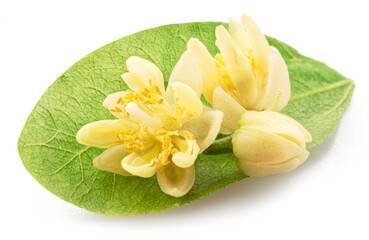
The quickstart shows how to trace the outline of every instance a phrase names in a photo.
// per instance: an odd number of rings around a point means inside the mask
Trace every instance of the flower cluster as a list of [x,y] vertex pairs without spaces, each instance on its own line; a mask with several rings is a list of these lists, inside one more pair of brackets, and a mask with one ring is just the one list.
[[[222,24],[216,28],[216,45],[220,51],[214,58],[198,39],[190,39],[187,48],[174,68],[169,79],[167,89],[165,89],[163,76],[159,68],[152,63],[139,57],[130,57],[126,63],[128,71],[121,76],[131,90],[114,93],[108,96],[103,104],[117,119],[113,120],[103,120],[87,124],[78,131],[77,140],[81,144],[108,149],[92,161],[96,168],[126,176],[152,177],[155,173],[161,190],[167,194],[177,197],[185,195],[193,186],[195,179],[194,163],[198,155],[213,143],[219,131],[233,134],[233,150],[238,159],[238,168],[248,176],[263,176],[292,170],[305,161],[309,154],[306,150],[306,142],[311,141],[311,136],[298,122],[278,112],[288,103],[290,96],[290,85],[287,67],[281,55],[276,48],[270,46],[263,34],[251,18],[245,14],[242,17],[242,24],[231,18],[229,24],[229,32]],[[202,93],[215,110],[204,107],[200,99]]]
[[204,88],[203,93],[207,100],[212,103],[214,108],[223,112],[222,133],[233,133],[233,152],[238,157],[238,168],[248,176],[263,176],[292,170],[305,161],[309,154],[306,150],[306,142],[311,142],[311,136],[303,126],[293,119],[278,112],[288,103],[291,94],[289,77],[287,67],[281,55],[277,49],[269,45],[264,35],[255,23],[248,15],[244,14],[242,18],[242,24],[231,18],[229,22],[229,33],[222,24],[216,28],[216,44],[221,52],[213,58],[202,43],[196,39],[192,39],[187,43],[187,48],[195,57],[201,73]]

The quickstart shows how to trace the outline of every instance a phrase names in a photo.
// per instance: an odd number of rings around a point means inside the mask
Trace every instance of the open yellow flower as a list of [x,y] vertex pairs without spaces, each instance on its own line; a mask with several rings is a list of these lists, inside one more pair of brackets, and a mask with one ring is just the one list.
[[[203,44],[198,39],[191,39],[188,43],[187,48],[195,57],[201,73],[203,82],[203,93],[206,99],[212,104],[214,108],[223,111],[230,102],[237,102],[243,109],[250,110],[267,110],[280,111],[288,102],[290,98],[290,85],[287,67],[282,57],[277,49],[269,45],[265,37],[253,20],[247,15],[243,13],[242,20],[242,25],[231,17],[229,24],[229,33],[222,24],[216,28],[216,45],[220,50],[220,54],[217,54],[214,59]],[[224,116],[227,123],[227,117],[235,119],[230,130],[234,131],[237,125],[236,123],[240,116]],[[221,90],[214,91],[218,86]],[[225,100],[228,104],[223,104]]]
[[203,106],[200,100],[202,89],[201,76],[195,60],[191,53],[187,51],[182,56],[171,74],[167,89],[165,92],[163,76],[157,66],[147,60],[137,57],[130,57],[126,62],[129,72],[122,75],[122,77],[131,90],[115,93],[108,96],[103,104],[118,120],[103,120],[88,124],[81,128],[77,134],[77,141],[81,144],[108,149],[94,160],[94,166],[99,169],[127,176],[133,175],[148,178],[157,173],[157,178],[162,191],[172,196],[179,197],[187,193],[193,186],[195,179],[195,170],[193,166],[198,154],[207,148],[216,138],[222,121],[222,111],[203,111]]
[[259,177],[277,173],[287,172],[293,170],[304,162],[310,154],[306,149],[306,143],[312,140],[311,136],[303,126],[293,119],[278,112],[266,111],[259,112],[255,111],[247,111],[241,118],[238,123],[239,127],[235,132],[232,140],[234,153],[238,159],[237,163],[240,170],[250,177]]

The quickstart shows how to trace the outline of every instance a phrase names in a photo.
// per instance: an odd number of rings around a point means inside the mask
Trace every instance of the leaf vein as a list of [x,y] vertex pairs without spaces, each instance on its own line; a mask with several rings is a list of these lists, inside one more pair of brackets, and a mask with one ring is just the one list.
[[302,94],[291,97],[290,101],[294,101],[303,98],[313,95],[318,94],[322,92],[327,91],[344,86],[344,85],[349,84],[353,85],[353,81],[350,79],[344,79],[342,80],[329,85],[318,88],[312,91],[307,92]]

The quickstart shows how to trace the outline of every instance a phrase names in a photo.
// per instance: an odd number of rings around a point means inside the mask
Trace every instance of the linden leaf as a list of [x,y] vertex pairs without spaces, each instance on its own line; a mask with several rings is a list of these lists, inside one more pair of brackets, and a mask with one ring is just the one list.
[[[126,177],[98,170],[93,165],[91,161],[104,150],[78,144],[75,138],[77,131],[84,125],[92,121],[113,118],[101,104],[108,94],[128,89],[120,75],[127,71],[125,64],[126,59],[131,56],[140,56],[153,62],[161,69],[167,82],[171,71],[181,55],[186,49],[186,43],[192,37],[197,38],[207,46],[211,54],[215,55],[218,51],[215,45],[215,27],[222,23],[204,22],[168,25],[143,31],[117,40],[93,52],[73,65],[48,88],[31,113],[19,138],[18,148],[23,164],[36,180],[51,192],[63,199],[87,210],[106,215],[118,216],[125,215],[136,215],[157,212],[183,205],[208,195],[213,192],[247,177],[237,170],[235,157],[230,149],[229,138],[219,141],[204,154],[199,155],[195,165],[196,169],[196,181],[190,192],[181,198],[172,197],[161,192],[155,177],[147,179],[136,177]],[[288,66],[291,81],[292,95],[290,103],[283,109],[283,113],[293,117],[305,126],[313,136],[313,141],[308,145],[309,149],[319,144],[332,133],[349,103],[354,89],[353,82],[321,63],[300,55],[296,50],[273,38],[268,38],[269,43],[279,49]]]

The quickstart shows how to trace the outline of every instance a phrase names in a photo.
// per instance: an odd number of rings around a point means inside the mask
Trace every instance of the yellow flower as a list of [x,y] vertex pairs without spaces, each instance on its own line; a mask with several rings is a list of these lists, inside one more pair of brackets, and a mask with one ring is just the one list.
[[160,70],[153,63],[138,57],[130,57],[126,62],[129,72],[122,75],[122,77],[131,90],[115,93],[108,96],[103,104],[118,120],[104,120],[90,123],[81,128],[77,134],[77,141],[81,144],[108,149],[93,161],[95,168],[127,176],[133,175],[148,178],[157,173],[158,182],[163,192],[176,197],[180,197],[187,193],[193,186],[195,179],[194,163],[198,154],[204,150],[215,140],[221,124],[223,114],[219,111],[203,111],[203,106],[200,100],[202,89],[201,76],[195,60],[191,53],[187,51],[182,56],[171,74],[167,89],[165,92],[163,76]]
[[253,177],[259,177],[277,173],[287,172],[293,170],[305,161],[310,154],[306,149],[306,143],[312,140],[311,136],[305,128],[293,119],[280,113],[269,111],[258,112],[256,111],[248,111],[243,115],[238,123],[239,129],[235,132],[232,140],[234,153],[238,159],[238,166],[241,171],[247,175]]
[[[253,20],[248,15],[244,14],[242,18],[243,25],[231,17],[229,24],[229,32],[221,25],[216,28],[216,44],[221,52],[213,58],[202,43],[196,39],[191,39],[188,43],[187,48],[195,57],[202,76],[203,86],[203,93],[206,99],[212,104],[214,108],[223,111],[226,105],[230,102],[237,102],[243,109],[250,110],[267,110],[279,111],[288,103],[290,96],[290,85],[287,67],[282,57],[277,49],[269,45],[265,37]],[[234,131],[237,125],[237,121],[240,116],[228,116],[224,115],[225,119],[228,124],[228,129]],[[229,124],[227,117],[233,119],[233,124]],[[222,90],[215,90],[218,86]],[[227,104],[223,104],[225,100]]]

